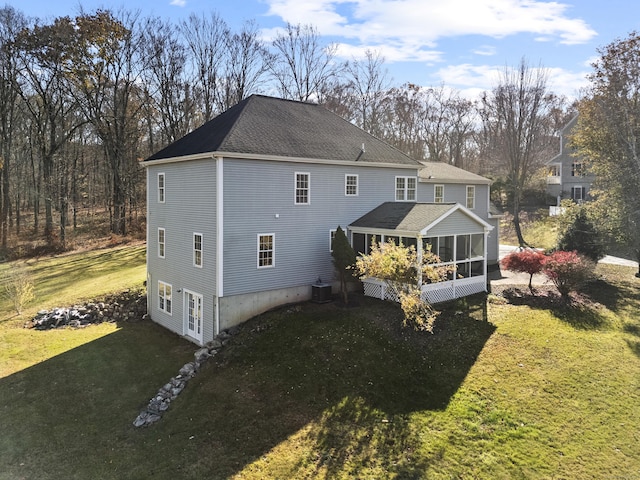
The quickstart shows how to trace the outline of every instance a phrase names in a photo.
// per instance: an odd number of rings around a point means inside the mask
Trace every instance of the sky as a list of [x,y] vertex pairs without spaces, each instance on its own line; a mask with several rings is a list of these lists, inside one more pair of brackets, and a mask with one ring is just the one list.
[[360,58],[366,50],[380,53],[384,57],[389,79],[393,85],[411,83],[427,87],[444,85],[458,90],[465,96],[472,98],[496,85],[505,68],[515,67],[524,59],[533,68],[542,67],[548,72],[548,87],[554,92],[574,99],[588,83],[586,75],[592,71],[591,63],[599,57],[598,50],[640,28],[640,3],[633,0],[374,0],[129,0],[125,2],[102,0],[14,0],[5,2],[29,16],[45,20],[60,16],[77,14],[81,7],[90,12],[100,8],[139,10],[144,16],[155,16],[178,21],[192,14],[216,12],[235,30],[248,20],[254,20],[262,30],[265,40],[271,39],[286,24],[312,24],[327,43],[336,43],[339,59]]

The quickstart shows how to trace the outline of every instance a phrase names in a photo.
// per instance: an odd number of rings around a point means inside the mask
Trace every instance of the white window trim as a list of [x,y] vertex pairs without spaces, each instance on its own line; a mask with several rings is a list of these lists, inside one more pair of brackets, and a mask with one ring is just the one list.
[[[172,315],[173,308],[173,289],[172,285],[162,281],[158,281],[158,293],[157,297],[158,301],[158,310],[169,315]],[[171,306],[170,310],[167,309],[167,300],[166,289],[167,285],[170,288],[171,292],[170,298]],[[160,294],[162,291],[162,297],[164,300],[164,307],[160,307]],[[161,288],[161,286],[162,285],[165,287]]]
[[[192,242],[193,248],[193,265],[197,268],[203,268],[203,244],[204,242],[202,233],[194,232],[193,235],[193,244]],[[196,236],[200,237],[200,264],[199,266],[196,262],[196,252],[199,250],[196,250]]]
[[[345,196],[349,196],[353,197],[355,196],[359,196],[359,178],[358,174],[345,174]],[[348,181],[349,177],[355,177],[355,193],[348,193],[348,186],[352,186],[353,185],[348,185]]]
[[[396,176],[394,180],[394,197],[395,201],[415,202],[417,198],[417,177],[413,176]],[[397,192],[398,194],[398,179],[404,179],[403,195],[403,199],[398,199]],[[408,194],[410,189],[408,187],[409,179],[414,179],[414,188],[412,189],[413,193],[413,198],[409,199]]]
[[[159,172],[157,175],[157,196],[158,203],[165,203],[166,197],[166,176],[164,172]],[[160,177],[162,177],[162,189],[160,186]],[[161,192],[162,190],[162,194],[161,196]]]
[[[474,185],[467,185],[465,189],[465,207],[471,210],[475,209],[476,199],[476,189]],[[469,203],[470,195],[469,194],[470,188],[473,193],[473,196],[471,197],[472,201],[472,205],[470,206],[469,207]]]
[[[275,267],[275,233],[258,233],[257,236],[256,264],[258,269],[266,269]],[[260,238],[265,236],[272,236],[272,254],[271,258],[272,260],[270,265],[260,265]]]
[[[310,205],[310,172],[294,172],[294,205]],[[298,202],[298,175],[307,175],[307,202]]]
[[[571,186],[571,199],[577,202],[581,202],[584,201],[584,197],[586,197],[586,193],[584,196],[585,191],[584,186],[580,184],[581,185],[575,185]],[[578,199],[575,198],[575,192],[576,190],[580,191],[580,198]]]
[[[444,200],[445,188],[444,184],[437,184],[435,185],[434,186],[434,203],[444,203]],[[438,197],[437,194],[438,187],[441,187],[442,192],[442,196]],[[439,198],[440,198],[439,202],[438,199]]]
[[333,253],[332,245],[334,240],[337,229],[330,229],[329,232],[329,252],[332,253]]
[[[157,249],[158,257],[164,259],[166,256],[166,229],[161,227],[158,228],[157,239]],[[163,239],[161,243],[160,239],[160,232],[162,232],[162,237]]]

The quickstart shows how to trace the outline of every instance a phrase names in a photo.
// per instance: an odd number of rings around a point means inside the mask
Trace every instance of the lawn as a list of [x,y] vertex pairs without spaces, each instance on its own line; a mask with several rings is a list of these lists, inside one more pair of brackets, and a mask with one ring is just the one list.
[[[35,332],[21,329],[15,320],[0,323],[0,365],[11,364],[0,376],[0,479],[34,479],[367,478],[417,478],[543,479],[640,478],[640,281],[633,277],[633,268],[600,266],[600,279],[586,291],[594,304],[551,308],[507,304],[494,296],[479,295],[444,307],[433,336],[400,329],[397,306],[358,296],[356,307],[343,308],[338,302],[321,305],[308,303],[269,312],[244,324],[226,348],[204,366],[157,425],[137,430],[131,424],[142,406],[191,356],[196,347],[150,322],[99,325],[77,330]],[[45,347],[30,352],[29,343],[66,345],[47,356]],[[7,335],[23,347],[4,348]]]

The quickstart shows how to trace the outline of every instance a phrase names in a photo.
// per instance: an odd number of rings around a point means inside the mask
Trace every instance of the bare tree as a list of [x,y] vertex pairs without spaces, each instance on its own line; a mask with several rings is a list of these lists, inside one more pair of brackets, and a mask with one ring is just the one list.
[[258,26],[253,22],[246,22],[239,33],[228,32],[226,40],[226,53],[223,65],[224,79],[218,107],[223,111],[234,105],[253,93],[257,92],[265,80],[265,75],[268,70],[268,66],[273,60],[273,55],[269,53],[259,36]]
[[196,126],[198,121],[195,108],[195,100],[193,96],[193,88],[185,67],[188,55],[187,47],[181,42],[178,29],[172,24],[156,18],[148,20],[143,30],[144,41],[143,42],[144,54],[148,61],[148,67],[144,72],[146,90],[148,94],[147,114],[151,116],[150,120],[158,125],[160,133],[159,146],[155,145],[153,134],[154,128],[150,127],[150,147],[152,151],[175,141],[184,136]]
[[223,66],[229,33],[228,26],[219,15],[213,12],[210,16],[191,14],[188,19],[180,24],[180,28],[190,53],[188,58],[192,61],[190,67],[193,78],[192,84],[197,86],[196,93],[198,97],[198,101],[202,106],[202,123],[211,120],[220,110],[219,103]]
[[390,88],[390,82],[387,71],[384,67],[384,57],[378,52],[367,50],[364,59],[354,59],[345,66],[345,73],[348,90],[352,98],[353,109],[355,114],[354,123],[373,135],[379,136],[383,130],[380,124],[383,115],[383,110],[386,93]]
[[427,154],[430,161],[442,162],[454,165],[461,168],[465,168],[465,159],[473,154],[472,150],[473,144],[471,135],[474,129],[476,109],[472,101],[460,97],[458,92],[442,85],[436,88],[429,88],[424,90],[423,99],[424,104],[422,109],[424,113],[421,128]]
[[1,242],[3,248],[7,248],[7,239],[9,226],[8,221],[11,209],[10,180],[11,165],[14,155],[13,144],[16,122],[16,111],[19,98],[19,93],[17,80],[18,72],[18,66],[16,52],[16,39],[19,33],[26,25],[26,20],[23,15],[12,7],[6,6],[0,10],[0,160],[0,167],[2,171],[0,204]]
[[135,178],[130,178],[131,174],[137,175],[137,170],[130,167],[137,164],[140,118],[144,104],[141,86],[141,72],[147,67],[142,48],[142,36],[139,31],[138,14],[122,11],[116,16],[113,12],[100,10],[93,14],[82,14],[75,19],[74,40],[69,51],[70,60],[67,74],[85,117],[89,120],[102,144],[108,165],[112,205],[111,232],[126,235],[126,205],[137,182]]
[[32,123],[33,142],[42,165],[42,175],[44,190],[45,214],[45,236],[49,244],[53,246],[53,208],[58,186],[55,182],[55,161],[59,152],[79,125],[80,119],[71,115],[76,107],[65,86],[65,66],[68,61],[66,47],[71,43],[74,27],[69,17],[61,17],[49,25],[35,25],[31,28],[23,30],[18,37],[17,44],[19,48],[21,78],[24,84],[20,92]]
[[274,59],[270,65],[270,71],[277,85],[280,95],[284,98],[302,101],[314,100],[321,104],[324,100],[323,94],[331,89],[331,83],[343,66],[335,64],[336,44],[323,45],[317,30],[311,25],[297,25],[287,24],[284,32],[279,34],[272,43],[275,54]]
[[528,245],[523,236],[520,224],[520,210],[523,191],[534,173],[549,156],[556,142],[550,113],[555,99],[547,90],[547,72],[542,68],[531,68],[523,58],[516,69],[505,68],[501,76],[500,83],[491,91],[483,95],[480,113],[489,144],[488,151],[496,157],[506,175],[508,192],[511,197],[514,227],[520,247]]

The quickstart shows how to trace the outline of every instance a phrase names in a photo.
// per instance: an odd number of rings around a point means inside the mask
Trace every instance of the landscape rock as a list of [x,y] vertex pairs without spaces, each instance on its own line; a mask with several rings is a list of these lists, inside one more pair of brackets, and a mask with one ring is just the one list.
[[[189,362],[181,367],[178,374],[162,386],[136,418],[132,424],[137,428],[150,426],[160,420],[163,413],[168,410],[171,404],[186,387],[189,380],[194,377],[197,373],[199,366],[213,356],[217,354],[219,349],[230,340],[232,334],[227,331],[221,333],[203,347],[198,349],[194,354],[195,362]],[[234,333],[238,331],[237,328]]]
[[[84,305],[76,305],[66,308],[55,308],[51,310],[41,309],[24,327],[31,328],[42,330],[65,327],[77,328],[84,327],[93,323],[112,322],[124,319],[129,322],[149,319],[146,309],[146,295],[140,291],[125,291],[102,302],[89,302]],[[126,314],[120,313],[126,310]]]

